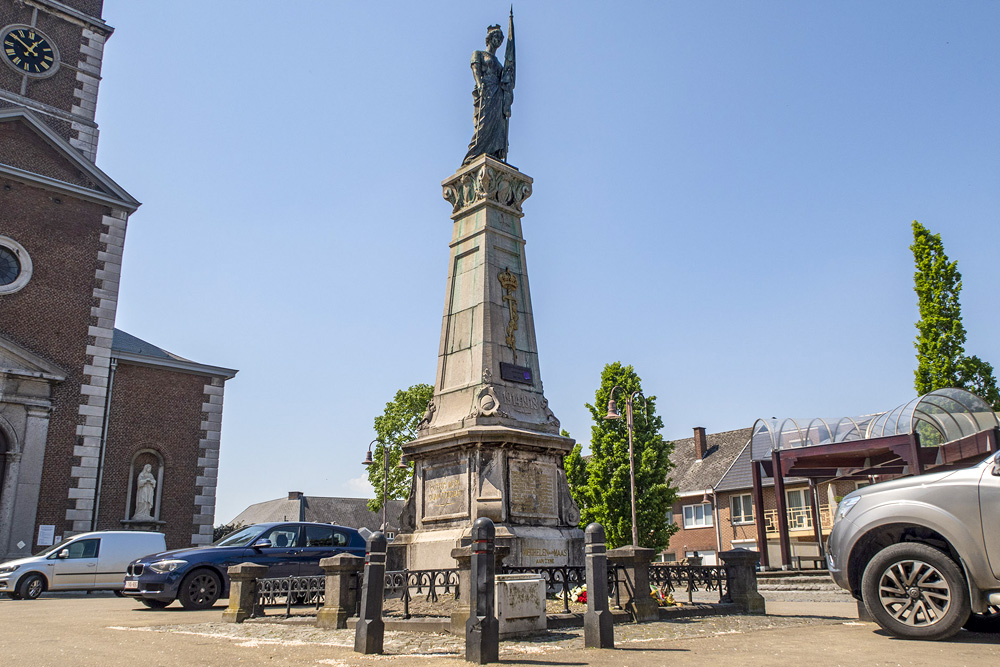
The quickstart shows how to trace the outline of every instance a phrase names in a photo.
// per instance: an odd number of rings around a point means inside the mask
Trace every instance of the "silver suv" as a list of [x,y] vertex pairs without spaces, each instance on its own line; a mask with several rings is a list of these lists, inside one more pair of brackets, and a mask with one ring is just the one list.
[[898,638],[945,639],[964,627],[979,631],[1000,632],[1000,452],[976,465],[968,468],[914,476],[876,484],[850,493],[840,502],[828,543],[828,568],[837,584],[864,602],[866,609],[881,627]]

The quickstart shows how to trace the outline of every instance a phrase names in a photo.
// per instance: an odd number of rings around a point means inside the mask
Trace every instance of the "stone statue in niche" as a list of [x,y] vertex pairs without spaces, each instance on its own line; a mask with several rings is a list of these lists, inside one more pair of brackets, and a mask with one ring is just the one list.
[[131,520],[140,521],[150,521],[154,520],[152,513],[153,509],[155,487],[157,482],[152,472],[152,465],[147,463],[144,466],[137,479],[135,509]]
[[474,51],[471,62],[475,85],[473,93],[475,130],[463,165],[470,163],[479,156],[485,154],[505,162],[508,150],[508,128],[515,82],[515,56],[513,22],[513,14],[511,8],[505,57],[502,65],[496,55],[496,51],[505,39],[500,25],[492,25],[487,28],[486,51]]

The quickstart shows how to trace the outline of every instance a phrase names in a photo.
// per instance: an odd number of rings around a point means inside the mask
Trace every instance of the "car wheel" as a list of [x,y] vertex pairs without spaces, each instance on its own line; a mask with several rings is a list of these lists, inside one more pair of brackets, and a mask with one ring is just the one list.
[[212,570],[202,569],[191,572],[182,582],[178,594],[178,598],[185,609],[204,609],[212,607],[219,597],[221,592],[221,580]]
[[33,573],[27,575],[20,580],[17,587],[17,594],[22,598],[28,600],[33,600],[38,598],[45,589],[45,582],[43,576]]
[[162,609],[167,607],[172,601],[165,601],[156,599],[152,599],[140,598],[140,602],[147,607],[151,609]]
[[969,618],[970,606],[965,580],[956,563],[943,552],[924,544],[907,542],[893,545],[877,553],[865,569],[862,580],[862,596],[867,609],[883,629],[896,637],[929,640],[945,639],[956,633]]
[[116,589],[112,591],[116,597],[124,598],[125,594],[123,590]]
[[964,625],[965,629],[973,632],[988,633],[1000,633],[1000,605],[987,607],[986,613],[972,613]]

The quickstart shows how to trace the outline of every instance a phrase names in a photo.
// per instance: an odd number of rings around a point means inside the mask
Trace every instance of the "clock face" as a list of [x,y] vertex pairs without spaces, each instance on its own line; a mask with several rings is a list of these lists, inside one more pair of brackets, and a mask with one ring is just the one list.
[[18,71],[29,76],[38,77],[47,76],[54,72],[58,62],[58,55],[54,47],[47,37],[32,27],[16,25],[5,28],[2,33],[3,47],[3,57],[8,64]]

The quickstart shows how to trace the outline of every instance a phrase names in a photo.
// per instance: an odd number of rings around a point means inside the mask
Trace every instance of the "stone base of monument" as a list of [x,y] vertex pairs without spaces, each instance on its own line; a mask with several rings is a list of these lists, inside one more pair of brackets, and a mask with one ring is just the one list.
[[[516,567],[555,567],[562,566],[583,567],[583,531],[578,528],[551,526],[533,526],[496,524],[496,543],[498,547],[506,547],[509,554],[503,561],[503,566]],[[470,527],[439,530],[430,530],[398,535],[393,544],[394,549],[405,549],[406,568],[412,570],[446,569],[455,567],[452,550],[470,544]]]
[[547,630],[545,582],[538,574],[516,574],[496,575],[495,614],[499,624],[499,638],[506,638]]

